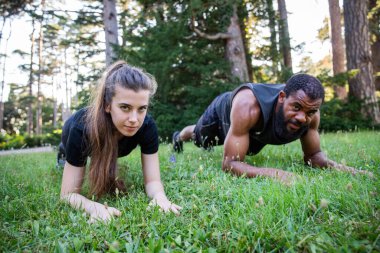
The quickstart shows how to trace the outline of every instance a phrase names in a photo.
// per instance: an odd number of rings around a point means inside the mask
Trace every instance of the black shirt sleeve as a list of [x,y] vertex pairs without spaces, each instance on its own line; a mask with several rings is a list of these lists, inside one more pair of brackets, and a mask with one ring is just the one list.
[[88,154],[88,148],[87,141],[83,119],[84,119],[86,108],[82,108],[71,116],[65,123],[62,130],[62,143],[65,149],[66,157],[67,162],[74,166],[81,167],[86,165]]
[[157,127],[153,119],[150,115],[147,115],[143,127],[141,134],[139,143],[141,148],[141,152],[144,154],[153,154],[157,152],[159,147],[158,132]]
[[83,129],[75,125],[70,128],[69,133],[65,147],[66,153],[66,159],[71,165],[79,167],[82,167],[86,165],[87,157],[87,146],[85,143],[84,133]]

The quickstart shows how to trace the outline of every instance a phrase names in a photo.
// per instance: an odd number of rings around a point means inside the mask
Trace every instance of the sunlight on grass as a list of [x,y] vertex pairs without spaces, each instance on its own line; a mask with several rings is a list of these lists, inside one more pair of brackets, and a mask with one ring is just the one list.
[[212,252],[281,251],[322,252],[350,251],[361,252],[380,251],[380,200],[379,196],[380,132],[357,132],[353,133],[322,134],[321,145],[329,158],[364,170],[370,170],[376,175],[374,179],[326,170],[313,169],[303,165],[299,141],[283,146],[266,146],[259,155],[247,158],[247,162],[255,165],[281,168],[299,174],[300,178],[291,186],[285,186],[268,178],[237,178],[221,171],[222,146],[208,152],[186,142],[183,154],[174,154],[170,145],[162,143],[160,150],[161,173],[167,194],[174,202],[184,207],[180,216],[161,213],[157,208],[147,211],[149,201],[144,192],[139,150],[135,150],[130,156],[119,159],[120,176],[125,179],[128,190],[127,195],[107,196],[99,200],[122,210],[122,216],[108,224],[88,224],[86,215],[58,201],[62,171],[55,170],[55,153],[4,156],[0,158],[0,202],[1,214],[0,251],[44,252],[48,251],[71,252],[96,251],[103,252],[158,252],[162,251],[189,252],[207,251]]

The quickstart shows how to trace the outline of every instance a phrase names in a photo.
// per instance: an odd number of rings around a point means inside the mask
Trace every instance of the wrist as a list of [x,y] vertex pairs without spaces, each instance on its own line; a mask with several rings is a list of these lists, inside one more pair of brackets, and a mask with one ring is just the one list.
[[164,191],[161,191],[154,193],[152,197],[152,199],[160,199],[167,198],[165,193]]

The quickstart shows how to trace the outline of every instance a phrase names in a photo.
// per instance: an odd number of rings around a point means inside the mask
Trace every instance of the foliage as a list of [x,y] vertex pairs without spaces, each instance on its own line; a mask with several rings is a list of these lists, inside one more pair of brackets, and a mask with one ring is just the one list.
[[370,119],[366,119],[363,114],[360,113],[362,107],[362,103],[354,98],[350,97],[349,102],[340,100],[335,98],[329,101],[324,103],[321,107],[321,116],[320,129],[323,131],[333,132],[338,131],[349,131],[359,129],[371,129],[373,128],[380,129],[380,126],[373,125]]
[[[234,177],[221,171],[220,162],[222,150],[219,146],[209,153],[188,143],[183,154],[174,156],[169,145],[160,145],[161,173],[168,198],[183,207],[181,215],[165,214],[154,208],[147,209],[149,201],[145,194],[139,151],[119,160],[120,176],[127,181],[128,195],[107,196],[99,200],[122,211],[122,215],[108,224],[88,224],[88,217],[81,211],[77,211],[59,201],[62,172],[55,169],[55,153],[0,156],[0,173],[2,180],[0,191],[1,226],[0,233],[0,251],[23,252],[302,252],[380,252],[378,233],[380,215],[379,180],[360,175],[354,176],[346,173],[308,168],[303,165],[300,144],[296,142],[288,145],[265,147],[259,155],[247,158],[248,163],[264,166],[281,168],[301,175],[294,185],[287,187],[273,180],[262,178],[251,179]],[[358,168],[372,171],[377,178],[380,174],[380,158],[378,154],[379,132],[370,131],[333,134],[322,134],[321,147],[330,158]],[[86,186],[83,194],[89,193]]]
[[39,147],[47,145],[56,146],[60,143],[61,137],[61,129],[56,129],[50,133],[41,135],[11,135],[4,133],[0,134],[0,150],[16,149],[25,148],[35,147]]
[[[231,77],[228,63],[224,58],[224,42],[220,40],[212,41],[194,36],[190,28],[191,20],[194,14],[196,20],[211,33],[224,32],[229,21],[231,7],[231,3],[227,1],[216,8],[212,1],[205,4],[195,1],[188,4],[181,1],[165,1],[161,3],[143,1],[144,7],[140,14],[124,33],[130,43],[129,47],[120,47],[117,51],[120,57],[133,65],[139,66],[155,76],[158,82],[158,87],[151,113],[158,122],[160,134],[163,138],[171,136],[173,131],[188,124],[194,124],[203,111],[215,96],[220,93],[236,87],[238,83]],[[136,31],[136,27],[142,28]]]
[[5,0],[1,0],[0,3],[0,14],[4,19],[12,16],[17,15],[24,10],[26,6],[34,2],[34,0],[11,0],[13,1]]

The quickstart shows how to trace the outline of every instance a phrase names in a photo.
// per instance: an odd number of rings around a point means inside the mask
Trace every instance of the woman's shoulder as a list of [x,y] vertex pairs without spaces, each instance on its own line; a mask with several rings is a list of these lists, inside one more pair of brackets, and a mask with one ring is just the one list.
[[83,130],[85,125],[86,112],[88,111],[88,107],[83,107],[85,108],[82,108],[72,114],[67,121],[68,124],[70,124],[71,128],[75,128],[78,129]]
[[152,126],[156,127],[156,124],[153,118],[150,114],[147,114],[144,120],[143,124],[148,126]]

